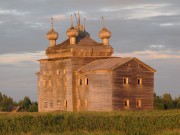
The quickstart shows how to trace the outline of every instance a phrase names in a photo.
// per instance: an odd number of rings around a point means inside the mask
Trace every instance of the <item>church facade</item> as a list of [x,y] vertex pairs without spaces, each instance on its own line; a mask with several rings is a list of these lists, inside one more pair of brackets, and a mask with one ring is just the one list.
[[102,39],[102,43],[98,43],[90,37],[90,35],[80,23],[80,15],[78,15],[76,26],[71,25],[66,34],[69,38],[60,44],[56,44],[56,40],[58,39],[58,33],[54,30],[52,22],[52,28],[47,34],[50,44],[46,51],[47,59],[39,59],[40,65],[40,70],[37,74],[38,80],[38,112],[61,111],[102,111],[125,110],[153,109],[154,78],[154,74],[155,70],[138,59],[137,58],[129,57],[125,58],[112,56],[114,50],[109,43],[109,39],[111,36],[111,32],[103,25],[102,29],[99,33],[99,37]]

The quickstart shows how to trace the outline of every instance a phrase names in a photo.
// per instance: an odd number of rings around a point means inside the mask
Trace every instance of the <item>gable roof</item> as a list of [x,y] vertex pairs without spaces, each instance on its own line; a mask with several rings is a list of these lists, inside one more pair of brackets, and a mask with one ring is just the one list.
[[136,58],[130,57],[125,58],[117,57],[111,57],[109,58],[103,59],[99,59],[92,62],[82,67],[75,71],[76,72],[82,73],[85,72],[89,71],[104,70],[113,70],[131,61],[131,60],[135,60],[137,62],[141,64],[150,70],[150,71],[155,72],[157,71],[155,70],[141,61]]
[[21,107],[19,106],[13,106],[12,108],[12,112],[18,112],[19,111]]

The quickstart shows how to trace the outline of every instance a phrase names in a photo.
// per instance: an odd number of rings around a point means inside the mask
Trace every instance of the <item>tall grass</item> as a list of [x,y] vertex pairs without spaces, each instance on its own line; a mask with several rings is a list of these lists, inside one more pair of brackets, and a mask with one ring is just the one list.
[[111,133],[115,134],[116,133],[122,135],[126,134],[127,135],[153,135],[164,130],[180,129],[180,110],[171,110],[169,111],[137,111],[103,112],[82,112],[76,113],[70,112],[64,113],[66,112],[60,113],[4,113],[0,113],[0,134],[2,135],[9,134],[7,135],[22,134],[55,134],[60,133],[64,134],[68,133],[79,134],[83,132],[85,134],[87,131],[87,134],[92,132],[97,134],[104,133],[111,134]]

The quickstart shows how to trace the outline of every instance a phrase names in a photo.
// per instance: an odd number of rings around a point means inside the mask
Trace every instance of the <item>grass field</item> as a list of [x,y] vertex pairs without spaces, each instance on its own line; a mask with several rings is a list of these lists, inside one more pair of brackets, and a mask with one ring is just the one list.
[[0,135],[6,134],[11,135],[19,134],[40,135],[38,134],[45,135],[104,135],[180,135],[180,110],[174,110],[162,111],[153,110],[149,111],[130,111],[108,112],[76,112],[46,113],[0,113]]

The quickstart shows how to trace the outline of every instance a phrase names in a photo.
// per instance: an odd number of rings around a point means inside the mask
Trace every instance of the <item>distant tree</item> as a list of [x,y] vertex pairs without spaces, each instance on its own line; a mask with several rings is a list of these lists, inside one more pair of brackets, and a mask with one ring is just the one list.
[[1,92],[0,93],[0,103],[3,99],[3,96]]
[[19,101],[19,104],[23,110],[28,111],[28,110],[32,103],[31,102],[30,98],[26,96],[25,96],[23,100]]
[[180,109],[180,95],[177,99],[177,101],[176,108]]
[[36,102],[31,102],[30,98],[26,96],[25,95],[24,99],[19,101],[20,102],[13,101],[13,100],[12,98],[7,96],[8,95],[2,94],[0,91],[0,111],[12,111],[13,106],[19,106],[17,105],[21,106],[22,111],[37,112],[38,110],[38,103]]
[[157,93],[154,93],[154,94],[154,108],[157,109],[164,109],[164,107],[162,97],[161,97],[155,94]]
[[31,102],[33,103],[29,106],[28,111],[29,112],[38,112],[38,103],[36,102]]
[[8,95],[5,95],[0,92],[0,111],[11,111],[13,106],[13,99],[12,98],[7,96]]
[[171,96],[171,94],[167,93],[166,92],[163,96],[163,102],[164,108],[165,110],[174,108],[173,100]]

